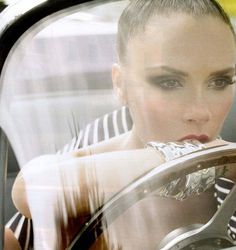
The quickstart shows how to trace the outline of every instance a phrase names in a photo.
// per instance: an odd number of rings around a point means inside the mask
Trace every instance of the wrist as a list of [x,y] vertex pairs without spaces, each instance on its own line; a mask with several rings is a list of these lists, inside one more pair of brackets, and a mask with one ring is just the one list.
[[156,142],[152,141],[147,143],[146,146],[154,149],[161,154],[164,161],[169,161],[190,153],[202,150],[206,148],[206,145],[199,142],[200,141],[194,140],[192,141],[174,142],[170,142],[164,143]]

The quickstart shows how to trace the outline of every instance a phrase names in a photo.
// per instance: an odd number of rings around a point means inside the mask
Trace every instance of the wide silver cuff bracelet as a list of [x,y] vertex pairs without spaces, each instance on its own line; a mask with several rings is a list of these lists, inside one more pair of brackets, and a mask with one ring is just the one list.
[[[172,198],[179,200],[183,200],[190,196],[202,193],[213,185],[214,185],[215,181],[216,172],[215,167],[210,167],[212,168],[205,169],[182,177],[176,180],[174,180],[158,189],[155,193],[155,195],[167,197]],[[205,145],[197,141],[186,141],[182,142],[170,142],[166,143],[150,142],[146,143],[148,147],[152,147],[161,152],[165,159],[165,161],[169,161],[177,158],[184,155],[204,149]]]

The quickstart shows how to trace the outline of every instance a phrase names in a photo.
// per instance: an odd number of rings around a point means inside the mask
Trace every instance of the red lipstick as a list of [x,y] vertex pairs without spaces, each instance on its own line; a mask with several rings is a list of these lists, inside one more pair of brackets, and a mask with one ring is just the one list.
[[209,137],[207,135],[201,134],[203,135],[197,135],[191,134],[186,136],[185,136],[180,139],[179,141],[190,140],[197,140],[201,142],[201,143],[205,143],[209,141]]

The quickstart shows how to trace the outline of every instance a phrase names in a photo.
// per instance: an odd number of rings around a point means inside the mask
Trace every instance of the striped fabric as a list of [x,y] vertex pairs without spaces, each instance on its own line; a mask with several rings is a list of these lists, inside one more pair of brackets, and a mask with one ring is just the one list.
[[79,148],[83,148],[90,145],[95,144],[99,142],[104,141],[129,131],[132,126],[132,122],[131,117],[129,111],[127,107],[123,106],[121,109],[113,111],[113,112],[105,115],[97,119],[93,122],[87,125],[84,129],[80,131],[77,137],[74,137],[70,143],[64,146],[63,150],[58,151],[58,154],[68,153]]
[[[233,188],[234,184],[235,183],[230,180],[222,177],[216,180],[215,187],[215,196],[217,200],[217,204],[218,208],[221,206],[226,197],[229,193],[232,188]],[[236,211],[231,218],[228,225],[228,233],[230,236],[235,242],[236,244]],[[236,204],[236,201],[235,202]]]
[[[79,132],[78,136],[74,137],[71,142],[65,145],[63,149],[57,152],[59,154],[67,153],[102,141],[107,140],[111,138],[124,133],[130,130],[132,126],[132,122],[131,117],[129,111],[127,107],[122,107],[121,109],[113,111],[112,113],[107,114],[102,117],[97,119],[93,122],[87,125],[84,129]],[[23,250],[33,249],[33,230],[32,221],[26,218],[22,215],[20,213],[16,213],[14,217],[8,222],[6,226],[12,229],[17,239],[18,239]],[[220,178],[216,180],[215,188],[216,192],[215,193],[218,205],[219,207],[234,184],[233,182],[224,178]],[[236,212],[229,222],[228,231],[233,240],[236,240]]]
[[33,229],[32,220],[29,219],[17,212],[8,222],[6,225],[6,227],[11,229],[13,231],[16,238],[19,242],[22,249],[23,250],[32,250],[33,248]]

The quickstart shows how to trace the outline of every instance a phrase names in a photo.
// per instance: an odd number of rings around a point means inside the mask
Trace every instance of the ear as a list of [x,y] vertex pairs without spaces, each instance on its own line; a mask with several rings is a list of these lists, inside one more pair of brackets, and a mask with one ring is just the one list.
[[124,81],[123,74],[121,67],[119,64],[113,64],[112,69],[112,76],[113,88],[118,98],[122,105],[126,105],[127,103],[126,94],[126,90]]

